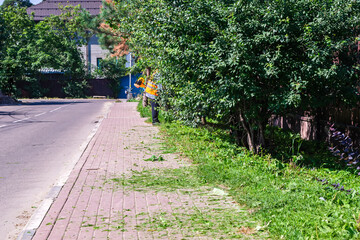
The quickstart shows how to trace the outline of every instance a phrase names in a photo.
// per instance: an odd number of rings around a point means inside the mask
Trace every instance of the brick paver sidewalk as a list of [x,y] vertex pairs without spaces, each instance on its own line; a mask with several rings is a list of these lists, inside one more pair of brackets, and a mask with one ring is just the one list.
[[[142,173],[150,174],[152,169],[176,169],[189,165],[185,162],[181,162],[176,155],[161,152],[161,141],[158,136],[157,128],[144,122],[136,111],[136,103],[115,103],[107,117],[101,123],[100,127],[79,161],[35,234],[33,240],[84,239],[214,239],[220,238],[225,239],[234,234],[234,229],[228,229],[224,228],[224,232],[211,233],[205,232],[206,228],[215,228],[218,223],[217,216],[221,219],[228,217],[225,221],[238,221],[230,216],[235,213],[246,215],[246,211],[242,209],[223,193],[214,193],[213,188],[179,189],[168,191],[144,186],[149,180],[145,180],[143,189],[126,184],[125,180],[131,178],[134,174],[141,177]],[[143,161],[154,155],[158,156],[160,152],[166,161]],[[254,238],[251,232],[242,235],[246,238]],[[237,229],[241,232],[242,223],[238,222]]]

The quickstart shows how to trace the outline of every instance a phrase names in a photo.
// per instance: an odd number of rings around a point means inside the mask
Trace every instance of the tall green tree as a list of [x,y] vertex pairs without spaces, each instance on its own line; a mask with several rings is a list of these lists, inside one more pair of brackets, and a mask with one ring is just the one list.
[[66,79],[63,83],[63,89],[66,95],[70,97],[84,97],[87,84],[85,79],[86,69],[84,58],[79,47],[86,44],[86,32],[80,23],[79,17],[84,11],[78,6],[66,6],[61,8],[63,13],[55,17],[54,15],[46,18],[35,26],[38,38],[34,47],[37,49],[36,54],[34,57],[36,60],[33,64],[37,69],[42,68],[49,68],[61,71],[65,74]]
[[123,32],[115,31],[119,26],[112,27],[111,24],[113,24],[117,21],[112,21],[118,18],[117,13],[118,8],[114,2],[110,1],[103,1],[103,3],[100,14],[96,17],[98,24],[96,32],[99,39],[100,44],[110,51],[114,56],[121,56],[127,53],[129,49],[127,44],[126,37]]
[[75,7],[64,7],[62,15],[56,16],[51,16],[36,24],[31,17],[26,12],[25,8],[12,7],[10,6],[0,10],[0,22],[4,22],[0,26],[0,40],[2,44],[0,46],[0,89],[6,94],[14,96],[19,95],[18,89],[19,85],[30,85],[31,91],[30,95],[39,97],[42,93],[39,83],[40,70],[48,68],[62,71],[68,77],[64,84],[64,91],[69,96],[83,96],[86,85],[85,76],[85,67],[83,57],[79,47],[87,42],[84,38],[77,33],[83,31],[79,18],[83,11],[79,6]]
[[351,104],[359,100],[356,88],[359,84],[358,78],[357,45],[360,22],[360,5],[359,1],[339,0],[302,0],[278,1],[212,0],[148,1],[131,0],[116,2],[112,16],[106,21],[123,36],[127,38],[132,51],[152,62],[153,66],[159,69],[163,77],[163,83],[167,90],[163,92],[163,97],[168,97],[176,117],[190,124],[196,124],[202,115],[208,116],[232,128],[249,148],[258,153],[266,144],[264,137],[264,129],[271,114],[281,114],[299,109],[315,112],[324,107],[335,106],[340,103]]
[[0,13],[3,24],[1,32],[1,37],[3,41],[1,45],[0,62],[0,67],[1,71],[0,76],[0,88],[4,94],[16,95],[16,83],[19,81],[24,80],[34,73],[32,67],[34,51],[33,46],[36,38],[35,27],[35,23],[27,14],[25,8],[9,7],[1,10]]
[[121,88],[120,84],[119,83],[119,79],[127,74],[128,71],[126,67],[125,68],[126,62],[126,58],[124,57],[109,57],[107,58],[102,60],[99,67],[95,72],[96,76],[99,77],[107,79],[109,81],[109,85],[112,90],[113,94],[115,98],[119,95]]
[[78,26],[78,16],[82,11],[79,6],[74,8],[72,6],[63,8],[63,14],[56,16],[53,15],[36,24],[35,29],[37,36],[35,48],[37,53],[35,56],[36,61],[32,64],[37,68],[43,68],[45,67],[57,69],[69,74],[74,78],[83,78],[85,73],[84,62],[82,58],[83,57],[79,47],[86,44],[86,40],[77,33],[82,31],[83,29]]
[[[3,13],[0,8],[0,61],[3,59],[5,54],[5,43],[6,39],[5,24],[5,20],[3,14]],[[1,65],[0,72],[0,80],[4,74],[4,69],[2,67],[1,61],[0,63],[0,67]],[[1,87],[0,89],[0,96],[1,94]]]
[[25,8],[32,6],[33,4],[29,1],[31,0],[4,0],[3,5],[2,3],[1,8],[5,8],[9,6],[16,7],[27,7]]

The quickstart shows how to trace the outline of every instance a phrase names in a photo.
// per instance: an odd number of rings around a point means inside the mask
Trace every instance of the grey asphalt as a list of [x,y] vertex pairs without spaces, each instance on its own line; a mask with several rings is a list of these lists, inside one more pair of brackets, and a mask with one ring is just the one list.
[[37,207],[41,204],[41,200],[45,198],[47,193],[60,181],[66,181],[66,176],[79,158],[84,148],[89,140],[89,136],[101,118],[103,118],[111,101],[103,100],[49,100],[23,101],[24,104],[12,106],[0,106],[0,234],[0,239],[15,239]]

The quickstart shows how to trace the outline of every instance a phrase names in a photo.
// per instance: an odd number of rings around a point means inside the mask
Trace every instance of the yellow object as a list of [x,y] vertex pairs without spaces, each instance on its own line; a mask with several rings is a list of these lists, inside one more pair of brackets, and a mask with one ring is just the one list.
[[146,88],[145,81],[146,80],[142,77],[138,78],[139,79],[135,82],[134,86],[137,88],[141,87],[142,88]]
[[157,89],[158,88],[156,84],[151,80],[153,79],[148,79],[146,87],[145,92],[150,94],[153,95],[158,96]]

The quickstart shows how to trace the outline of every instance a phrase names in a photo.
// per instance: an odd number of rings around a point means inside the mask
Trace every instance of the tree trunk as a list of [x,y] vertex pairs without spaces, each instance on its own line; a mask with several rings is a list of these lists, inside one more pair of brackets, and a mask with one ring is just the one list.
[[206,118],[207,117],[203,116],[201,118],[201,123],[202,125],[206,125],[207,123]]
[[246,120],[244,118],[241,109],[239,115],[239,116],[241,124],[245,131],[246,132],[247,142],[249,150],[254,152],[255,148],[254,147],[254,143],[253,139],[251,126],[248,126],[248,124]]
[[243,127],[246,134],[247,142],[247,143],[249,150],[257,154],[260,153],[262,148],[265,147],[265,143],[264,130],[265,124],[260,120],[255,120],[252,124],[252,121],[247,120],[243,115],[242,111],[240,110],[239,114],[239,118],[242,126]]

